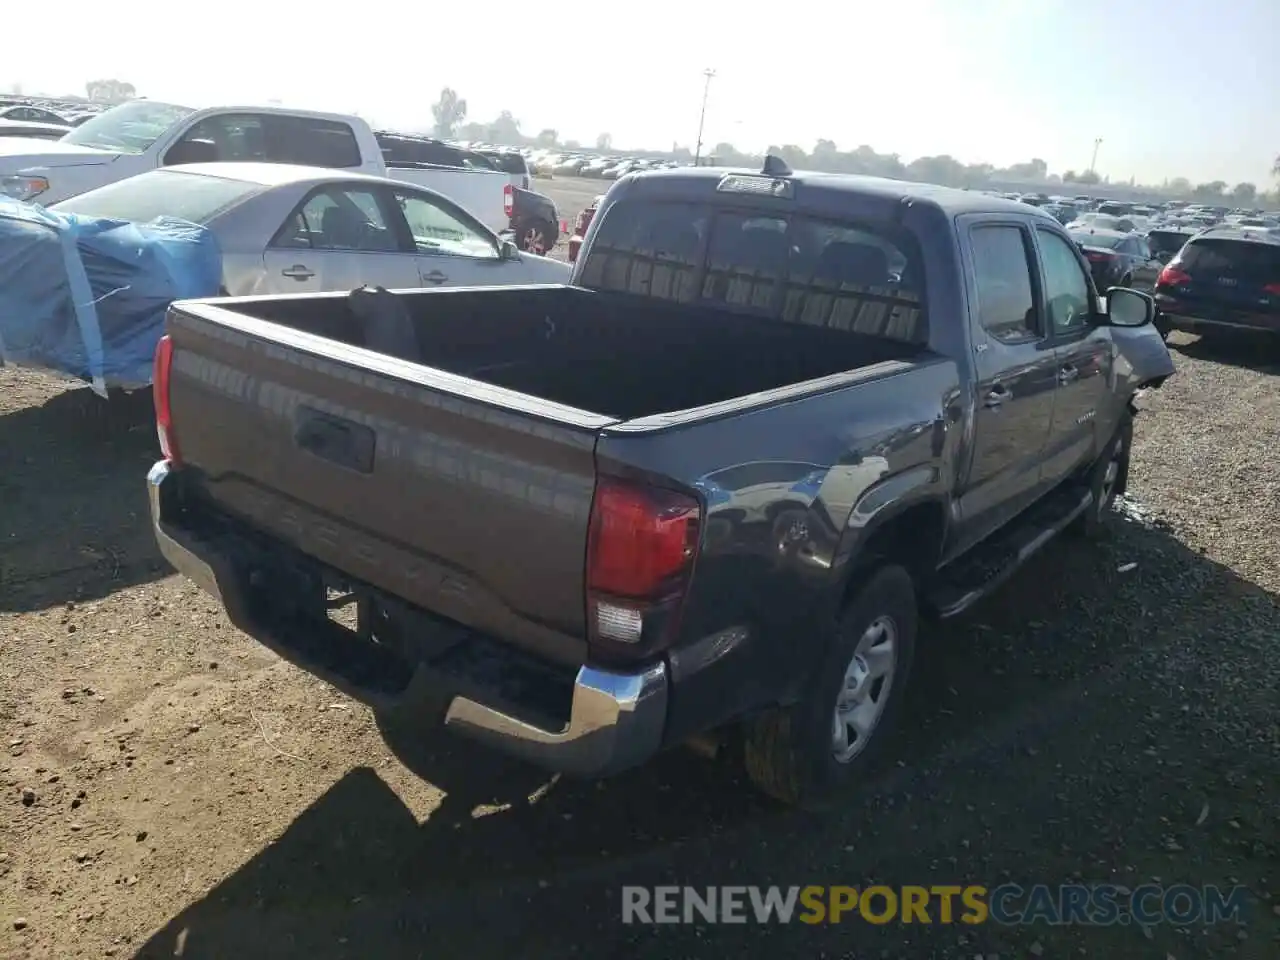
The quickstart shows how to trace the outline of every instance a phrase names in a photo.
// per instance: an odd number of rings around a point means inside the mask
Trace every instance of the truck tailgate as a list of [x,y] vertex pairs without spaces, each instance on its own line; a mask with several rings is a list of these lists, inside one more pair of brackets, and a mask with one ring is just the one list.
[[184,304],[170,311],[168,329],[173,348],[169,399],[182,463],[198,498],[356,579],[480,631],[495,635],[555,661],[581,664],[585,658],[584,566],[597,434],[610,420],[205,304]]

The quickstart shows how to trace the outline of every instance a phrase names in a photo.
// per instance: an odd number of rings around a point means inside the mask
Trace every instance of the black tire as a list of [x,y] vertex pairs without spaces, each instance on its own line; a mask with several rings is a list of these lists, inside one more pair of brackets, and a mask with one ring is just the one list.
[[[1088,539],[1097,539],[1104,535],[1107,528],[1107,520],[1116,497],[1126,489],[1132,441],[1133,426],[1132,415],[1126,410],[1115,433],[1105,448],[1103,453],[1090,468],[1088,476],[1089,489],[1093,495],[1093,500],[1088,508],[1071,524],[1071,531]],[[1113,475],[1110,470],[1113,464],[1116,468]]]
[[[774,708],[748,720],[744,729],[744,750],[747,775],[761,791],[787,804],[816,808],[869,769],[896,724],[914,655],[919,616],[912,577],[899,565],[885,565],[873,570],[846,605],[837,623],[833,624],[827,649],[799,702],[791,706]],[[861,748],[847,760],[838,760],[834,750],[835,710],[856,651],[873,626],[886,620],[893,625],[894,664],[890,682],[877,688],[886,699]],[[868,688],[873,700],[876,687]]]
[[554,225],[542,220],[529,220],[521,223],[517,229],[517,245],[522,251],[539,255],[547,255],[554,248],[557,238],[557,231]]

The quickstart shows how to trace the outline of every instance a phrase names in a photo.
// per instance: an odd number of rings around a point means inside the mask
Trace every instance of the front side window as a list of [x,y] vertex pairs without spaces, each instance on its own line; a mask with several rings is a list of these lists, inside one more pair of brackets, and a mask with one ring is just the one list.
[[494,238],[472,223],[423,195],[397,191],[395,196],[407,224],[416,251],[421,254],[460,256],[483,259],[497,259],[499,255]]
[[1051,329],[1055,335],[1068,334],[1087,326],[1092,313],[1090,309],[1090,288],[1088,276],[1068,241],[1049,231],[1037,230],[1042,254],[1045,294]]
[[384,253],[400,252],[395,233],[387,224],[377,197],[372,191],[353,188],[329,187],[313,194],[288,219],[272,245],[280,247],[321,250]]

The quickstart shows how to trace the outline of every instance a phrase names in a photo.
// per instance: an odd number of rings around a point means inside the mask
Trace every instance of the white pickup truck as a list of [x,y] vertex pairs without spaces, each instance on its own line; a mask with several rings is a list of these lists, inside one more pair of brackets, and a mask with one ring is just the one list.
[[507,175],[498,171],[413,164],[388,164],[370,127],[358,117],[272,107],[217,107],[200,110],[143,99],[131,101],[104,112],[55,141],[10,137],[0,138],[0,194],[46,206],[159,167],[200,162],[274,162],[326,167],[381,176],[430,188],[467,210],[497,234],[509,229],[514,194]]

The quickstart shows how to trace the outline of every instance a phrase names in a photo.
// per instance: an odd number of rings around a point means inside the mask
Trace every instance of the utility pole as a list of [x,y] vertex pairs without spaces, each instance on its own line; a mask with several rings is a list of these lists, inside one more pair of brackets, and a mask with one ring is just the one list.
[[699,166],[707,104],[708,100],[710,83],[716,74],[713,69],[707,68],[702,72],[705,80],[697,138],[694,161],[694,167]]
[[1103,141],[1103,138],[1098,137],[1094,141],[1093,151],[1089,171],[1096,174],[1096,160],[1099,148]]

